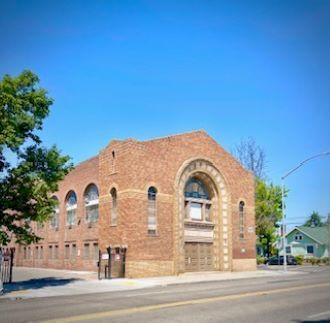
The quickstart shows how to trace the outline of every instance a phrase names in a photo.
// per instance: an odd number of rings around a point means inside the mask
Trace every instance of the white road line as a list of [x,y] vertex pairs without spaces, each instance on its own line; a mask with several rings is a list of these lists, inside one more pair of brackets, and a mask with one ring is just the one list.
[[318,313],[307,317],[310,318],[315,318],[328,314],[330,314],[330,311],[327,311],[325,312]]

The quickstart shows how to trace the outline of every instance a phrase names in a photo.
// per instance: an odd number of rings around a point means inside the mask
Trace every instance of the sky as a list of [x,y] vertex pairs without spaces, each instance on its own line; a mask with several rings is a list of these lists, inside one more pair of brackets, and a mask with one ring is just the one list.
[[[305,159],[330,149],[330,1],[179,1],[113,1],[109,0],[63,1],[26,1],[0,0],[0,78],[5,74],[15,76],[25,69],[30,69],[40,77],[40,84],[55,101],[40,136],[46,146],[56,145],[76,163],[95,155],[113,139],[133,138],[142,140],[200,129],[206,130],[222,147],[229,151],[242,140],[252,137],[266,152],[268,181],[280,185],[282,176]],[[330,155],[311,160],[285,179],[289,194],[286,200],[289,227],[303,223],[314,210],[325,217],[330,211]]]

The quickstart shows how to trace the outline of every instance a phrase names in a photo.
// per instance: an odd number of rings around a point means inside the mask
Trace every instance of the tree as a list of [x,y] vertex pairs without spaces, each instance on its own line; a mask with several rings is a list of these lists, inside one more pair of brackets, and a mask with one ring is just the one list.
[[256,221],[256,233],[263,248],[267,256],[272,255],[272,247],[276,239],[276,230],[278,226],[277,224],[282,218],[282,196],[281,187],[272,184],[268,185],[263,181],[259,179],[256,179],[255,205]]
[[238,145],[236,145],[232,151],[233,154],[240,163],[247,169],[254,173],[257,178],[265,180],[266,178],[265,170],[266,166],[266,155],[264,150],[260,146],[256,144],[255,140],[250,137],[246,140],[242,140]]
[[6,245],[14,238],[16,242],[29,244],[40,239],[32,230],[31,225],[33,221],[41,223],[47,221],[53,210],[55,201],[50,195],[58,189],[57,183],[67,174],[72,167],[67,156],[62,156],[55,145],[49,149],[43,147],[38,132],[42,129],[43,121],[49,114],[49,109],[53,102],[44,89],[38,87],[39,78],[30,71],[23,71],[18,77],[4,76],[0,83],[0,245]]
[[[266,155],[264,149],[259,146],[254,139],[250,137],[246,140],[242,140],[232,151],[237,160],[248,170],[252,172],[256,177],[255,194],[255,206],[256,232],[259,242],[262,246],[267,256],[273,253],[272,247],[276,239],[276,231],[278,226],[278,222],[282,219],[282,198],[281,187],[273,184],[267,184],[266,179]],[[285,190],[284,194],[287,195],[287,191]]]
[[318,212],[314,211],[313,211],[309,218],[304,224],[304,226],[313,227],[320,227],[324,225],[322,221],[321,217]]

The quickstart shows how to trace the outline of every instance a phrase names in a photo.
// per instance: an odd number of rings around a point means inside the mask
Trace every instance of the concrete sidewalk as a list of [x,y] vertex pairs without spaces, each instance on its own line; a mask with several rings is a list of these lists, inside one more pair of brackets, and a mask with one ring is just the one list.
[[187,273],[176,276],[157,277],[136,279],[127,279],[127,278],[107,280],[97,280],[97,274],[94,272],[87,272],[60,270],[32,268],[16,267],[14,270],[14,282],[11,284],[6,284],[4,287],[5,292],[3,296],[0,296],[0,300],[5,298],[16,299],[70,295],[87,294],[130,290],[178,284],[194,283],[203,282],[265,277],[283,276],[299,274],[299,272],[291,271],[284,273],[281,271],[271,271],[261,270],[246,272],[214,272],[192,273]]

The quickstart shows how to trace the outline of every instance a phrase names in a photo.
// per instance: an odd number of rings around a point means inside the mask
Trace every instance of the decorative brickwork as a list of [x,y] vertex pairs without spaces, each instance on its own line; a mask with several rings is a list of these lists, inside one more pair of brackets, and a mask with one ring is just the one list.
[[[45,238],[37,245],[19,249],[16,260],[18,265],[85,270],[96,270],[98,248],[104,253],[109,246],[127,246],[126,259],[126,277],[139,277],[177,274],[188,270],[236,270],[252,268],[255,263],[254,181],[253,175],[242,168],[236,160],[203,131],[189,133],[146,141],[139,141],[131,139],[111,141],[97,156],[78,165],[60,184],[59,191],[55,194],[59,201],[59,228],[51,228],[48,224],[36,231]],[[207,210],[211,215],[211,219],[204,218],[200,221],[185,218],[186,199],[184,191],[187,181],[191,178],[196,178],[204,184],[210,195],[203,206],[203,215]],[[89,223],[86,219],[85,189],[91,184],[96,185],[99,194],[98,205],[98,221]],[[148,190],[152,186],[157,192],[155,219],[158,228],[152,234],[148,233]],[[67,208],[65,199],[69,191],[74,191],[77,198],[76,221],[74,225],[68,226],[66,219]],[[240,236],[239,201],[244,201],[244,234]],[[199,256],[200,266],[194,267],[195,253]],[[115,206],[110,192],[114,189],[116,193]],[[189,252],[184,246],[189,243]],[[116,213],[112,213],[114,206]]]

